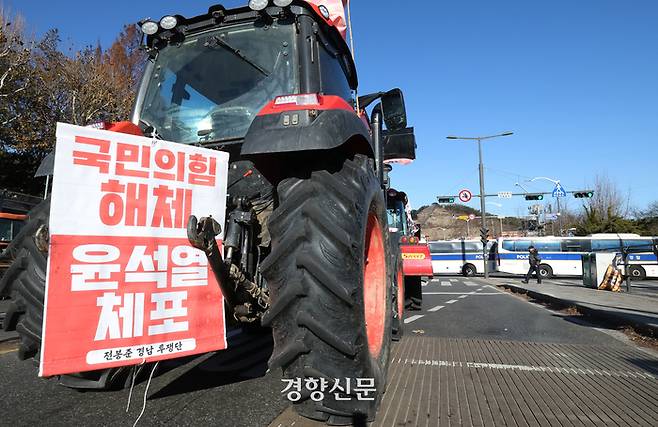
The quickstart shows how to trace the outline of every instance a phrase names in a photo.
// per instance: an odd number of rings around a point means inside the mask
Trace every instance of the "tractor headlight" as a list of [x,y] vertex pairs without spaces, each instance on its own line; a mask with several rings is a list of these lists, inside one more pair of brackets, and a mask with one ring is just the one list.
[[152,35],[156,33],[159,29],[158,24],[155,22],[151,21],[147,21],[141,24],[141,30],[144,34],[148,35]]
[[248,4],[251,9],[255,11],[260,11],[265,9],[268,5],[269,1],[267,0],[249,0]]
[[170,30],[176,27],[178,23],[178,19],[174,16],[164,16],[160,21],[160,27],[161,27],[166,30]]
[[274,4],[279,7],[285,7],[289,6],[292,2],[292,0],[274,0]]

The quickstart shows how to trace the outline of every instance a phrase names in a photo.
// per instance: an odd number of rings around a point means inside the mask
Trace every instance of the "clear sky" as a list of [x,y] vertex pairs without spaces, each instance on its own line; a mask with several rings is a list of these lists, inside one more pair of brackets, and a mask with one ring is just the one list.
[[[454,194],[463,187],[478,192],[476,143],[445,140],[447,135],[477,136],[512,130],[516,135],[486,142],[484,148],[486,193],[519,190],[513,186],[519,181],[531,191],[551,191],[551,182],[523,183],[531,177],[545,176],[560,180],[567,191],[582,189],[593,183],[596,174],[607,174],[623,191],[629,193],[632,207],[643,208],[658,198],[658,0],[548,0],[372,1],[353,0],[353,20],[361,93],[399,87],[405,92],[409,121],[416,129],[418,160],[411,165],[394,169],[394,185],[407,191],[414,206],[432,203],[437,195]],[[60,28],[64,40],[79,46],[98,42],[107,47],[123,24],[174,13],[191,16],[205,11],[211,2],[159,0],[97,2],[77,0],[0,0],[6,9],[23,14],[33,31],[39,34],[52,27]],[[490,212],[506,215],[525,214],[529,202],[519,198],[511,200],[488,199]],[[224,1],[225,6],[243,5],[246,1]],[[568,205],[576,209],[580,202],[570,197]],[[468,205],[478,208],[476,199]]]

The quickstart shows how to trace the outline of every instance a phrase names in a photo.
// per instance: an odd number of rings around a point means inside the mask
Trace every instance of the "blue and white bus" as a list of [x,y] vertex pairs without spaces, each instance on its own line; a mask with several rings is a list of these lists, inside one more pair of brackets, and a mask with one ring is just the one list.
[[526,274],[528,267],[528,247],[533,246],[538,249],[541,260],[539,271],[542,277],[547,279],[556,276],[582,276],[582,255],[591,252],[620,252],[624,249],[631,249],[633,253],[629,255],[630,273],[634,278],[641,279],[648,277],[658,277],[658,261],[652,246],[657,243],[656,238],[640,236],[636,234],[596,234],[591,236],[581,237],[538,237],[498,238],[496,248],[496,271],[506,273],[521,275]]
[[[482,273],[484,269],[482,247],[482,242],[478,240],[469,240],[462,239],[458,240],[435,241],[429,242],[430,254],[431,254],[433,271],[434,275],[441,274],[460,274],[469,277]],[[487,245],[487,253],[489,253],[489,263],[488,267],[489,271],[494,271],[496,265],[495,252],[493,248],[496,242],[491,240]]]

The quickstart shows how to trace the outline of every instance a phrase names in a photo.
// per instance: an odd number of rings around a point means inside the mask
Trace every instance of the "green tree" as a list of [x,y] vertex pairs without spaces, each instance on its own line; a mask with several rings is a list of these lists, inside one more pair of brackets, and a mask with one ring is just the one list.
[[601,211],[596,208],[584,206],[585,214],[577,226],[577,235],[586,235],[600,233],[637,233],[641,231],[636,224],[632,220],[624,218],[614,213],[612,208],[608,208],[604,216]]

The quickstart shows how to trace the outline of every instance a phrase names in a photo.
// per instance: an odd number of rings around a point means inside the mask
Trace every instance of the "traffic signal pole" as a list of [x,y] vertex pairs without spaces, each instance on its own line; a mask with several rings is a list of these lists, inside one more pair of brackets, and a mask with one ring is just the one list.
[[[488,264],[487,243],[486,212],[485,201],[486,197],[480,197],[481,207],[481,232],[483,247],[482,251],[483,253],[483,266],[484,278],[488,279],[489,276],[488,271]],[[485,194],[484,185],[484,168],[482,158],[481,139],[477,139],[478,144],[479,164],[479,176],[480,194],[483,195]]]

